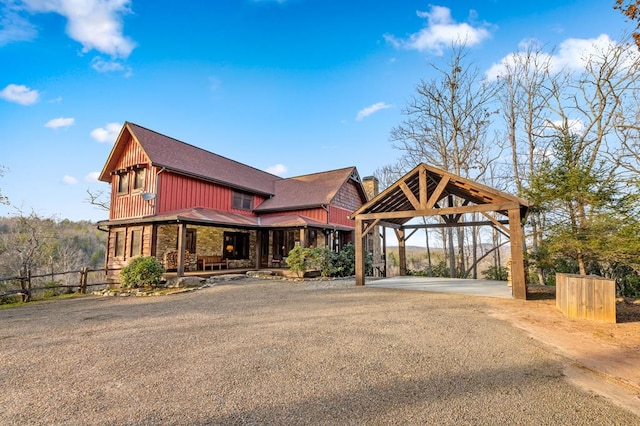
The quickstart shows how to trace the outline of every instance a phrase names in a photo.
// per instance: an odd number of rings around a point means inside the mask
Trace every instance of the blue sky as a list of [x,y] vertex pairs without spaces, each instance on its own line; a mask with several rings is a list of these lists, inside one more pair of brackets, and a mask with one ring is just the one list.
[[0,207],[0,216],[13,215],[16,207],[60,219],[103,220],[107,214],[86,202],[86,190],[108,190],[108,185],[94,180],[109,155],[115,136],[124,121],[130,121],[238,161],[286,177],[355,165],[363,177],[394,161],[400,155],[389,143],[389,131],[403,120],[401,112],[420,80],[430,80],[434,75],[428,64],[446,60],[452,40],[466,37],[472,59],[482,72],[488,72],[527,40],[536,39],[567,64],[586,46],[603,39],[619,40],[625,30],[633,28],[613,6],[614,0],[590,0],[518,2],[511,0],[450,1],[376,0],[229,0],[201,1],[131,0],[0,0],[0,165],[6,169],[0,180],[0,190],[13,205]]

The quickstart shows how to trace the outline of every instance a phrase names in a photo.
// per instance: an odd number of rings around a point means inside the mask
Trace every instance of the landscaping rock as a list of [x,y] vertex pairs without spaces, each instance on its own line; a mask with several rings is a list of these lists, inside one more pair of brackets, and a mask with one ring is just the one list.
[[168,281],[166,286],[170,288],[184,288],[197,287],[201,286],[205,279],[198,277],[181,277],[173,279]]
[[273,271],[269,270],[259,270],[257,271],[250,271],[246,272],[246,276],[250,278],[261,278],[267,276],[272,276],[274,275]]

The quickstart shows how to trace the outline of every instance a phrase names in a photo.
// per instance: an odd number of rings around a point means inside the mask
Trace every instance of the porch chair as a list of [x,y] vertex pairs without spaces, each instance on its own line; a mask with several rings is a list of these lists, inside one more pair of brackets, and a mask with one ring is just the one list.
[[283,260],[281,255],[274,255],[272,259],[271,260],[271,266],[274,267],[282,267],[283,263]]

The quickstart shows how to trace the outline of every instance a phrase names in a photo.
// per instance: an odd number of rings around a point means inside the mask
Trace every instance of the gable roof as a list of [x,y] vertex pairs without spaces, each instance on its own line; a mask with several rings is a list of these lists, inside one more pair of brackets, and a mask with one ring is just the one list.
[[[294,208],[300,209],[330,204],[340,189],[351,177],[359,183],[356,167],[348,167],[341,169],[316,173],[284,179],[275,182],[275,195],[271,198],[266,200],[255,209],[256,212],[263,212],[285,210]],[[362,200],[367,200],[362,188],[360,184],[358,186]]]
[[[443,215],[455,215],[474,211],[481,212],[493,211],[508,217],[508,210],[513,208],[520,209],[522,218],[526,217],[527,211],[531,205],[528,201],[507,193],[428,165],[421,163],[392,185],[372,199],[352,214],[349,218],[354,219],[358,216],[368,219],[374,217],[390,224],[403,225],[414,217],[420,216]],[[452,209],[438,203],[446,199],[449,195],[453,195],[465,201],[465,206]]]
[[271,195],[275,194],[274,183],[282,178],[216,154],[129,122],[125,122],[100,176],[100,180],[110,182],[109,173],[115,169],[115,165],[124,151],[129,134],[138,143],[146,154],[152,165],[177,173],[190,176],[258,194]]

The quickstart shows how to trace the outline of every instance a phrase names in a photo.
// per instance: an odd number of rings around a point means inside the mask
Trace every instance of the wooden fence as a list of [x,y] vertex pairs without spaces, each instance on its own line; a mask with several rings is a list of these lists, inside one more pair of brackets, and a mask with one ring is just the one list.
[[[67,293],[75,293],[86,294],[88,287],[105,287],[112,283],[107,280],[107,272],[119,269],[91,269],[85,266],[79,270],[34,275],[28,270],[26,276],[0,277],[0,298],[4,298],[12,296],[20,296],[23,302],[28,302],[34,300],[36,295],[48,296],[54,296],[60,294],[60,290]],[[67,279],[64,281],[72,281],[72,284],[64,284],[60,281],[56,281],[56,277],[65,276],[76,275],[76,278]],[[93,275],[93,279],[89,278]]]
[[616,294],[615,281],[595,276],[587,276],[556,273],[556,306],[563,314],[569,318],[596,320],[604,321],[616,323]]

